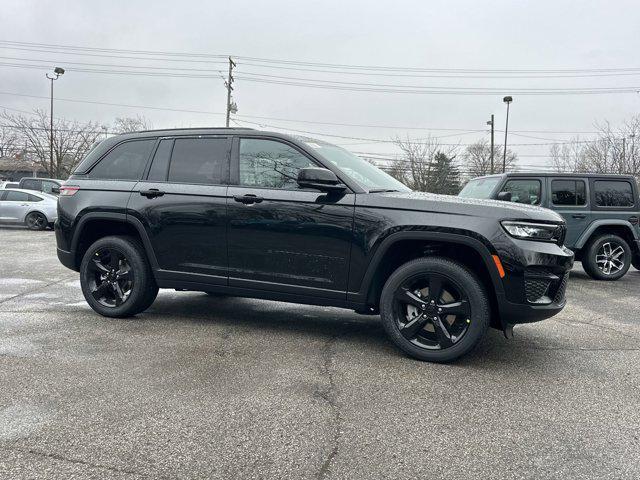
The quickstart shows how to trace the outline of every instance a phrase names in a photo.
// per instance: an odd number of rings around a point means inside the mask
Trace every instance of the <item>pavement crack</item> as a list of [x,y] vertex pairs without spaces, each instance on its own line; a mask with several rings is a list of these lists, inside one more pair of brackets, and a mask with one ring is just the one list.
[[67,276],[54,281],[17,294],[0,300],[0,304],[2,304],[15,299],[38,291],[60,283],[71,280],[76,276]]
[[333,429],[334,427],[331,449],[325,458],[316,476],[318,480],[326,478],[334,459],[338,452],[340,436],[341,437],[342,415],[337,398],[336,383],[333,368],[334,347],[341,332],[342,331],[338,331],[331,336],[324,345],[322,351],[322,360],[321,371],[328,381],[327,388],[318,390],[317,395],[328,403],[333,415]]
[[144,476],[148,476],[136,471],[124,469],[80,459],[67,457],[63,455],[45,452],[31,448],[21,448],[6,446],[7,445],[1,447],[5,450],[29,454],[44,458],[86,466],[93,468],[132,475]]

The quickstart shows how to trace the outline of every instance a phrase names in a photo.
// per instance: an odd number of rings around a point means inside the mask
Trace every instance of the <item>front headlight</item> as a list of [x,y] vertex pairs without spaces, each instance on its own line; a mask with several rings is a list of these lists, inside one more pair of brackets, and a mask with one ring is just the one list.
[[541,241],[552,242],[558,242],[562,240],[564,229],[562,225],[554,224],[545,224],[520,221],[504,221],[500,223],[506,232],[513,237],[521,239]]

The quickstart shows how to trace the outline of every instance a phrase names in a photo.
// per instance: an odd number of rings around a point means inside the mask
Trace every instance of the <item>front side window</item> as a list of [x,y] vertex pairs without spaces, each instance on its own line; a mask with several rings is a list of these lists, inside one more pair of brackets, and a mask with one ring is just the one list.
[[293,148],[283,143],[277,141],[260,139],[240,139],[239,174],[240,185],[279,189],[298,189],[297,178],[299,170],[303,168],[316,166],[311,160]]
[[219,138],[179,138],[175,140],[170,162],[168,179],[170,182],[196,184],[208,184],[217,185],[222,184],[224,170],[228,160],[228,138],[221,137]]
[[4,201],[24,202],[29,201],[29,199],[30,195],[24,192],[10,191],[8,191],[4,199]]
[[90,178],[100,179],[137,180],[140,178],[152,148],[155,143],[154,139],[144,140],[128,141],[118,145],[109,152],[89,173]]
[[515,179],[507,181],[502,190],[503,191],[511,193],[511,202],[534,205],[540,204],[541,192],[541,182],[536,179]]
[[53,193],[53,188],[55,187],[59,187],[59,186],[56,182],[46,181],[42,181],[42,191],[46,193]]
[[631,185],[628,181],[614,180],[596,180],[594,183],[595,201],[596,205],[602,207],[631,207],[634,205],[633,190]]
[[552,180],[551,186],[552,196],[552,204],[560,206],[582,206],[586,205],[586,186],[583,180],[568,180]]
[[21,188],[32,190],[40,190],[40,180],[32,179],[24,179],[26,180],[22,180],[22,183]]

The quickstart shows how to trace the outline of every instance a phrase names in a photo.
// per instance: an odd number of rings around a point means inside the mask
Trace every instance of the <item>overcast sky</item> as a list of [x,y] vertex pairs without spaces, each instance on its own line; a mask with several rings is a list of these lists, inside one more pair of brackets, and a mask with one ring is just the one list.
[[[571,69],[640,68],[640,5],[635,1],[438,1],[238,1],[165,2],[159,1],[2,1],[0,40],[130,50],[218,54],[335,64],[440,69]],[[546,130],[554,132],[524,134],[537,137],[565,140],[575,136],[569,132],[590,132],[596,121],[608,120],[615,125],[640,112],[640,93],[593,95],[530,96],[513,94],[512,89],[553,88],[640,87],[640,69],[636,75],[565,78],[411,78],[319,73],[248,66],[238,59],[235,100],[242,115],[326,122],[449,129],[483,129],[491,113],[496,114],[496,128],[504,128],[505,108],[501,96],[511,94],[510,131]],[[55,83],[56,96],[62,98],[224,113],[226,96],[222,78],[172,78],[76,72],[71,62],[124,65],[176,68],[220,69],[226,75],[225,64],[147,61],[11,49],[1,46],[0,62],[65,66],[67,73]],[[454,87],[490,87],[504,90],[492,95],[433,95],[331,90],[243,81],[242,72],[365,83]],[[155,127],[223,125],[225,116],[96,105],[60,101],[56,103],[56,116],[108,124],[117,116],[145,115]],[[236,117],[266,125],[351,137],[388,139],[396,135],[427,136],[428,131],[324,125]],[[1,91],[47,97],[49,87],[42,70],[0,66]],[[48,108],[48,100],[0,94],[0,106],[17,109]],[[546,163],[547,146],[514,146],[524,165]],[[394,149],[385,143],[364,144],[357,140],[323,137],[357,151],[389,152]],[[489,135],[480,132],[448,137],[442,142],[466,144]],[[513,135],[508,139],[515,144],[546,141]],[[432,135],[449,135],[461,132],[433,131]]]

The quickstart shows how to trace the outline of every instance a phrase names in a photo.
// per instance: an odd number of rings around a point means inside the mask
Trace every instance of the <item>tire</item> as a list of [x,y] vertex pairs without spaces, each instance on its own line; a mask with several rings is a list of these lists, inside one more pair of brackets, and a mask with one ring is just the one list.
[[27,215],[25,219],[25,223],[28,229],[33,230],[41,231],[46,229],[48,225],[48,221],[46,217],[42,213],[36,212],[32,212]]
[[[480,341],[488,329],[490,320],[490,308],[486,289],[474,274],[460,263],[440,257],[432,257],[413,260],[399,267],[387,280],[382,291],[380,303],[382,324],[393,343],[406,353],[416,359],[433,362],[449,362],[469,353]],[[431,298],[431,289],[421,285],[436,286],[438,282],[443,286],[436,299]],[[455,312],[460,309],[461,314],[449,315],[441,311]],[[417,328],[415,339],[410,332]],[[406,299],[410,299],[410,303],[402,303]],[[436,329],[436,324],[440,324],[441,328]]]
[[135,315],[143,311],[151,305],[157,296],[158,288],[143,248],[136,240],[130,237],[111,236],[99,239],[88,248],[82,260],[80,268],[80,280],[84,297],[93,310],[102,315],[108,317],[121,318]]
[[[632,254],[629,244],[621,237],[613,234],[606,234],[595,238],[589,242],[583,255],[582,264],[585,271],[590,277],[597,280],[614,281],[619,279],[626,274],[631,264]],[[607,258],[617,258],[620,262],[606,263],[602,264],[603,255],[607,255],[605,263]],[[619,257],[608,255],[607,252],[614,252],[621,249]],[[608,268],[611,273],[606,273]],[[598,261],[602,262],[599,265]],[[615,268],[615,271],[610,271]]]

